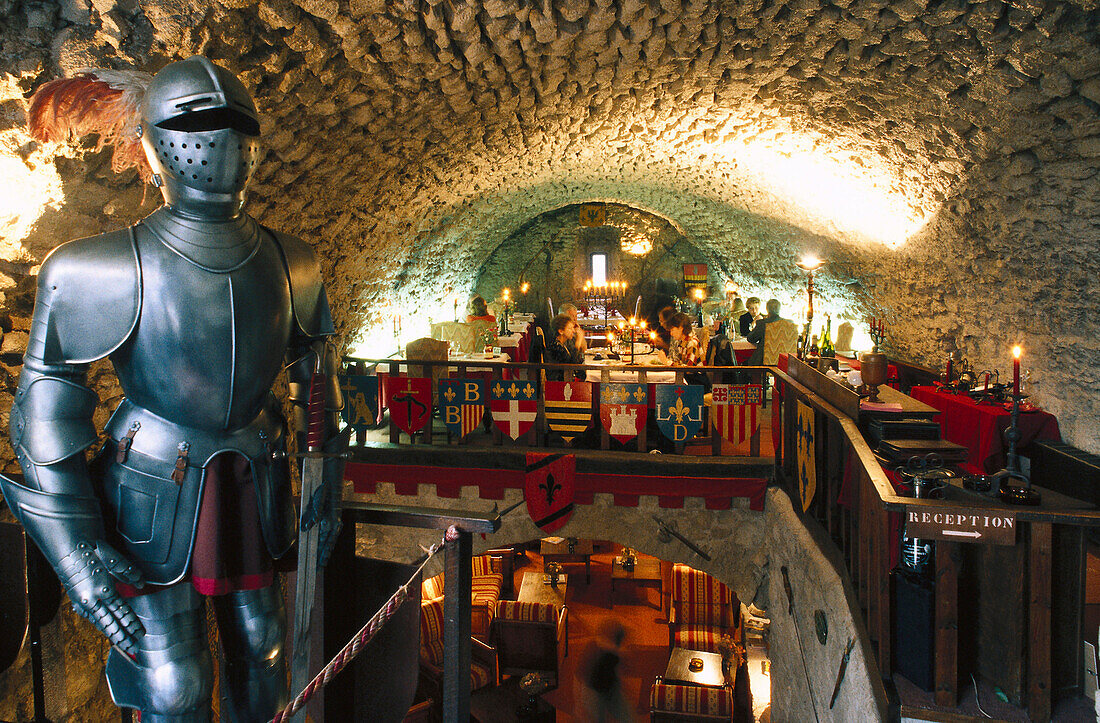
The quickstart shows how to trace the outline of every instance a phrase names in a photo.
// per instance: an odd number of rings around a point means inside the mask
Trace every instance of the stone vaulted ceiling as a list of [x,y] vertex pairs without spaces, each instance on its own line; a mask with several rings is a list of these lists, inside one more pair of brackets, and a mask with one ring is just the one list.
[[1062,384],[1100,385],[1100,336],[1092,300],[1098,285],[1100,51],[1097,0],[982,2],[958,0],[621,0],[434,0],[395,2],[376,0],[103,0],[50,3],[0,1],[0,151],[34,169],[63,153],[57,167],[65,201],[54,190],[40,222],[4,227],[9,274],[24,269],[77,228],[88,233],[115,227],[149,212],[133,179],[112,177],[101,154],[28,146],[20,133],[22,97],[43,81],[83,66],[155,68],[198,52],[232,69],[253,89],[264,117],[266,155],[256,175],[249,211],[266,223],[307,238],[321,253],[340,330],[352,346],[384,334],[383,316],[399,306],[427,316],[470,288],[489,253],[523,223],[549,209],[590,200],[618,201],[671,219],[692,243],[717,255],[741,284],[786,297],[802,280],[791,261],[809,250],[831,259],[821,277],[823,294],[841,306],[890,318],[897,354],[939,364],[945,349],[958,347],[980,367],[1006,368],[1009,340],[1024,339],[1062,423],[1074,442],[1095,447],[1100,401],[1092,391],[1069,401]]

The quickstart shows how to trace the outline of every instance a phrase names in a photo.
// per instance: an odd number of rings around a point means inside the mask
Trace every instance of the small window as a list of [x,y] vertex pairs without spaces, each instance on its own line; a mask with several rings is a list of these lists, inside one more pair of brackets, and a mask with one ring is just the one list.
[[606,253],[593,253],[591,256],[591,279],[594,286],[604,286],[607,282],[607,263],[608,257]]

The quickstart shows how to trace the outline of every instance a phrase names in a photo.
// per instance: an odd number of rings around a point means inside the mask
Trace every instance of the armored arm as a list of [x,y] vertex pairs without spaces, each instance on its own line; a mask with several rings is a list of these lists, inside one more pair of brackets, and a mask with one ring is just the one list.
[[113,586],[116,579],[138,586],[142,584],[140,573],[105,540],[105,529],[99,501],[94,493],[84,453],[98,438],[91,418],[99,399],[86,385],[87,361],[79,358],[110,335],[102,334],[95,342],[66,344],[65,335],[74,318],[58,319],[72,299],[73,255],[64,253],[49,257],[41,270],[29,345],[10,415],[10,440],[25,476],[22,481],[0,476],[0,484],[9,507],[50,562],[73,602],[73,609],[92,622],[124,651],[132,650],[134,638],[143,633],[142,626]]

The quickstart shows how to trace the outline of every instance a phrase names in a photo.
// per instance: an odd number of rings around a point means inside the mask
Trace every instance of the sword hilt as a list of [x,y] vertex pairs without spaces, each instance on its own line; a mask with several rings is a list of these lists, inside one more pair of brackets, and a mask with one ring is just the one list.
[[311,377],[307,415],[307,449],[312,452],[317,452],[322,449],[324,441],[325,387],[327,380],[323,367],[324,352],[322,348],[317,353],[317,365]]

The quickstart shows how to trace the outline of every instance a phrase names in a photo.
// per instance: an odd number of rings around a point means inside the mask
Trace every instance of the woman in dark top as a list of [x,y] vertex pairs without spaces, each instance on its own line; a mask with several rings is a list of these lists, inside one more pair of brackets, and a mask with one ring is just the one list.
[[[584,364],[583,353],[569,342],[575,338],[576,330],[575,324],[570,316],[563,314],[559,314],[551,321],[551,331],[553,335],[553,340],[547,347],[544,353],[544,363],[573,364]],[[547,380],[554,381],[564,381],[564,369],[548,369],[546,373]],[[578,372],[574,372],[572,376],[579,379],[584,377]]]

